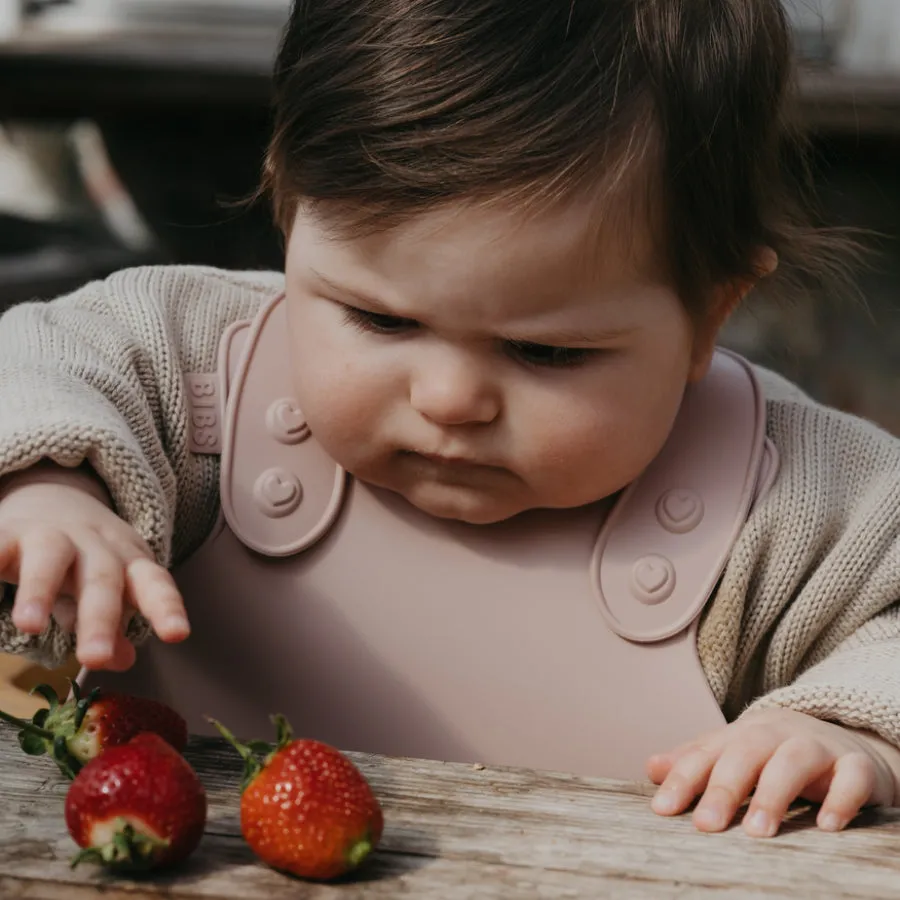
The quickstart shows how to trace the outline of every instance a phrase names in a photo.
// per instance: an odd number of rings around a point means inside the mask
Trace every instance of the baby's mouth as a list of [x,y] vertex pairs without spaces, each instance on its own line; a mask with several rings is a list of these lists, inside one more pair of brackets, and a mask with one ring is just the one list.
[[420,451],[409,451],[413,455],[432,462],[443,465],[452,466],[485,467],[475,459],[469,457],[444,455],[437,453],[432,453]]
[[439,481],[447,480],[467,484],[481,483],[486,479],[492,483],[498,476],[510,474],[505,467],[496,465],[493,461],[489,462],[481,461],[476,457],[447,455],[425,451],[407,450],[401,452],[401,459],[411,466],[413,472],[426,478],[433,478]]

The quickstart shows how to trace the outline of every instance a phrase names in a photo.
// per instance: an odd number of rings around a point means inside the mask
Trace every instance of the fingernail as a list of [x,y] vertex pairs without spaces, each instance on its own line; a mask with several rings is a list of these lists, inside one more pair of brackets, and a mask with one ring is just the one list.
[[107,657],[112,654],[113,648],[111,641],[103,639],[90,639],[83,645],[79,647],[79,655],[87,656],[92,658],[101,657]]
[[22,609],[17,612],[16,617],[20,628],[37,629],[43,625],[43,616],[41,608],[35,604],[27,604]]
[[166,633],[185,633],[189,631],[189,622],[184,616],[174,615],[166,618],[163,622],[163,628]]
[[698,807],[694,813],[695,823],[711,829],[721,829],[725,827],[725,817],[721,810],[708,807]]
[[670,790],[662,791],[656,793],[652,801],[652,807],[656,812],[664,814],[670,814],[675,812],[677,808],[677,799],[674,793]]
[[831,812],[823,815],[820,820],[819,827],[823,830],[832,832],[839,831],[843,828],[846,823],[844,819],[835,813]]
[[774,822],[768,814],[761,810],[759,810],[750,815],[746,822],[746,830],[753,835],[761,837],[770,837],[774,835],[776,830],[776,826]]

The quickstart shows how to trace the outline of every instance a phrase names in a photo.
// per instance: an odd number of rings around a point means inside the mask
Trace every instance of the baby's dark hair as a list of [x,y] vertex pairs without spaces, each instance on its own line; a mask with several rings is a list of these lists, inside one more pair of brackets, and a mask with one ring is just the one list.
[[274,128],[263,179],[281,229],[288,232],[299,204],[308,204],[340,231],[390,226],[451,201],[489,202],[504,197],[528,207],[596,195],[598,213],[623,206],[645,212],[668,277],[691,314],[703,314],[714,284],[755,277],[759,247],[771,247],[779,255],[781,278],[829,281],[842,278],[848,244],[837,233],[815,227],[807,207],[804,142],[788,115],[794,63],[789,25],[779,0],[295,0],[277,59],[274,76]]

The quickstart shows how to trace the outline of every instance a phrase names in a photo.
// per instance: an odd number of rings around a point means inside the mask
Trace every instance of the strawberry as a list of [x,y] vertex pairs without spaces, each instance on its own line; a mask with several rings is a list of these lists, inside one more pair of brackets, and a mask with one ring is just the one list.
[[88,696],[82,698],[78,685],[72,682],[72,700],[61,703],[52,687],[40,684],[32,690],[48,700],[49,708],[40,708],[29,723],[0,711],[0,718],[21,728],[18,738],[23,750],[32,756],[50,752],[63,774],[73,779],[83,765],[108,748],[124,744],[141,732],[153,732],[165,739],[180,753],[187,744],[187,728],[185,720],[175,711],[161,702],[125,694],[94,689]]
[[70,785],[65,802],[65,818],[70,835],[83,850],[73,858],[73,867],[85,860],[95,861],[115,869],[145,870],[174,865],[189,856],[199,844],[206,823],[207,801],[204,788],[195,772],[183,756],[157,734],[143,732],[127,743],[110,748],[84,766]]
[[208,719],[237,750],[246,763],[241,800],[241,825],[243,836],[253,851],[267,864],[278,870],[309,879],[326,880],[336,878],[358,867],[379,843],[383,828],[383,815],[378,802],[365,778],[352,762],[333,747],[311,739],[292,739],[292,730],[283,716],[273,716],[277,731],[276,746],[257,741],[242,745],[221,723]]

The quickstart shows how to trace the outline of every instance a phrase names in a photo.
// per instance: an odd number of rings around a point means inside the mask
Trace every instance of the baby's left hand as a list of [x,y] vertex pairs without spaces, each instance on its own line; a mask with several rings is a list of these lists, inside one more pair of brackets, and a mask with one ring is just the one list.
[[[894,805],[895,773],[900,754],[879,739],[793,711],[777,709],[754,712],[671,752],[650,758],[647,771],[652,781],[661,786],[652,800],[652,809],[661,816],[682,813],[698,796],[703,795],[693,814],[694,825],[703,832],[722,831],[730,825],[741,805],[756,788],[743,822],[745,831],[753,837],[772,837],[777,831],[792,802],[799,798],[822,804],[816,820],[820,829],[835,832],[845,827],[865,805]],[[886,753],[895,755],[890,761],[876,747],[882,743]]]

